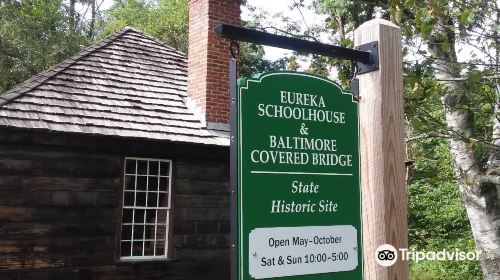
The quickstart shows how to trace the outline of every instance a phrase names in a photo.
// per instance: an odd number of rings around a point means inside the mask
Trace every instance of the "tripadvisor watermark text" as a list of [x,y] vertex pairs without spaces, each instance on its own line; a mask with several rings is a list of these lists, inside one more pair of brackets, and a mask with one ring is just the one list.
[[389,244],[384,244],[379,246],[375,253],[375,257],[378,264],[382,266],[393,266],[397,261],[399,259],[403,261],[413,261],[417,263],[423,261],[468,261],[479,260],[479,253],[475,251],[463,251],[458,249],[450,250],[445,249],[437,251],[416,251],[405,248],[401,248],[397,249],[393,246]]

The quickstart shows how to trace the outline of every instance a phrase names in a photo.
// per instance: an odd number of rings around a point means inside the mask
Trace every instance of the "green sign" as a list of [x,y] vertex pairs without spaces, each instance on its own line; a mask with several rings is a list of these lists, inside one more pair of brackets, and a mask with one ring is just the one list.
[[255,78],[239,80],[238,92],[238,276],[239,280],[275,278],[320,280],[325,279],[362,279],[361,220],[359,160],[358,105],[350,93],[344,92],[340,86],[333,81],[303,73],[283,72],[265,73]]

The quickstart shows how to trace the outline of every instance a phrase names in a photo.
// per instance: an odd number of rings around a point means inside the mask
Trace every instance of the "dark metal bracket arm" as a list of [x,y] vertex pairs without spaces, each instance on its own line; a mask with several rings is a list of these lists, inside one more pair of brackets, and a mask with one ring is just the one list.
[[369,52],[371,56],[371,63],[363,63],[359,61],[358,60],[356,64],[357,70],[357,74],[361,74],[370,72],[375,71],[379,69],[379,61],[378,42],[371,42],[369,43],[360,45],[355,47],[356,50],[364,51],[365,52]]
[[220,24],[215,27],[214,31],[221,36],[235,40],[288,49],[301,52],[305,52],[332,57],[340,59],[355,61],[357,64],[359,74],[370,72],[378,69],[378,42],[374,42],[364,45],[358,46],[359,49],[353,49],[300,39],[296,38],[273,34],[252,29],[226,24]]

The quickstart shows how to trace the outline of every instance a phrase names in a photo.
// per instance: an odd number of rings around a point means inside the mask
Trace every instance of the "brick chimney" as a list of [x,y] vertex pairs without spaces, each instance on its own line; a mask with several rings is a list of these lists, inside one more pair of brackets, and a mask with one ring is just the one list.
[[206,124],[207,128],[222,130],[228,129],[229,117],[229,82],[228,77],[229,73],[228,69],[231,56],[229,49],[230,40],[219,37],[213,30],[215,26],[221,23],[226,23],[236,25],[240,25],[240,0],[189,0],[189,37],[188,60],[188,83],[187,90],[188,98],[187,102],[188,106],[196,112]]

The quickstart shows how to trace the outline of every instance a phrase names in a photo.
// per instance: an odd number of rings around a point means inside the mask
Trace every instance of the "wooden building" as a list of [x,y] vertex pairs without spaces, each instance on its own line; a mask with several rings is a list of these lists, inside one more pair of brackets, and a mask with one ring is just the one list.
[[229,43],[213,34],[212,27],[219,22],[239,24],[240,3],[234,0],[190,0],[189,57],[136,30],[127,28],[29,80],[0,96],[0,279],[229,279],[229,197],[228,80]]

